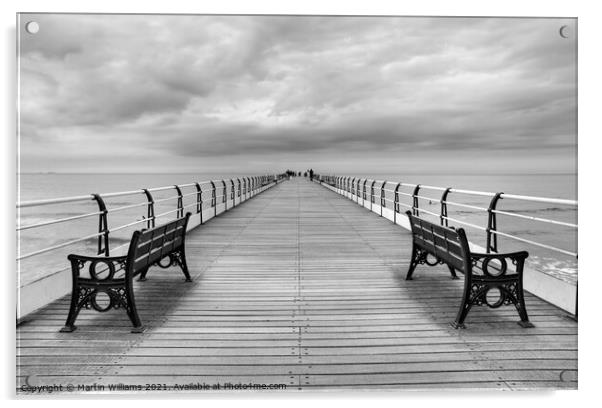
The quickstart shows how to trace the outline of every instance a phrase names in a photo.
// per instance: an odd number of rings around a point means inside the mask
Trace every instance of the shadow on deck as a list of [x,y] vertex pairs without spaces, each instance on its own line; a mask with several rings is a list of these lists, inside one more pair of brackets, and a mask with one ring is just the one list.
[[180,270],[151,268],[146,282],[138,283],[136,294],[139,313],[148,330],[142,334],[129,333],[129,321],[121,309],[103,314],[83,310],[78,320],[78,330],[73,333],[59,333],[68,312],[68,297],[50,304],[17,329],[17,392],[24,385],[104,385],[107,392],[110,384],[141,385],[144,391],[147,384],[185,385],[190,384],[242,384],[284,384],[288,390],[344,387],[414,389],[494,388],[498,389],[577,388],[577,323],[566,318],[563,311],[534,297],[527,296],[527,308],[535,329],[523,329],[516,324],[518,317],[512,306],[499,309],[474,308],[468,316],[466,330],[455,331],[448,324],[455,316],[462,289],[462,280],[452,281],[446,267],[418,267],[413,281],[403,281],[409,258],[412,237],[406,231],[318,185],[301,179],[283,183],[189,233],[187,240],[187,256],[194,283],[185,283]]

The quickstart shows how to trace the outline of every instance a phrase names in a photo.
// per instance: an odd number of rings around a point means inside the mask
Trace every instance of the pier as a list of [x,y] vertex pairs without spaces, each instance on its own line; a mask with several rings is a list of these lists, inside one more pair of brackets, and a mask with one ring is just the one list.
[[100,391],[109,391],[109,385],[154,385],[168,387],[203,384],[210,386],[232,384],[254,385],[250,389],[310,390],[355,388],[402,389],[552,389],[577,387],[577,324],[564,310],[527,293],[527,310],[535,328],[521,329],[514,308],[474,307],[463,331],[450,328],[462,291],[462,279],[451,281],[446,267],[420,267],[414,281],[404,281],[411,250],[411,233],[319,184],[298,177],[278,184],[189,232],[187,239],[187,259],[193,282],[185,285],[180,270],[151,268],[147,281],[135,284],[138,310],[147,330],[141,334],[130,334],[130,322],[121,309],[107,313],[81,312],[77,332],[59,333],[67,315],[70,297],[63,297],[30,315],[17,329],[17,392],[43,385],[105,386]]

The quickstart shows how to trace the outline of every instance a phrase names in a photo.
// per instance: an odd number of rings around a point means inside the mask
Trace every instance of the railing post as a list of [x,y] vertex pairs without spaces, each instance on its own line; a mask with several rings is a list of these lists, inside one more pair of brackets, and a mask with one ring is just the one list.
[[179,186],[177,185],[173,185],[176,190],[178,195],[177,206],[178,211],[177,212],[177,218],[183,218],[184,215],[183,210],[183,201],[182,192]]
[[353,177],[351,183],[351,196],[350,198],[352,201],[355,195],[355,177]]
[[363,184],[362,195],[362,201],[363,199],[362,205],[365,206],[365,201],[367,196],[366,187],[367,179],[365,179]]
[[247,182],[245,177],[242,178],[243,182],[243,197],[245,201],[247,199],[246,194],[247,196],[247,188],[246,184]]
[[108,212],[106,206],[102,197],[98,194],[93,194],[94,199],[97,203],[99,208],[100,213],[99,215],[98,232],[103,234],[98,236],[98,255],[104,254],[105,256],[109,256],[109,233],[107,217]]
[[360,183],[361,179],[359,177],[357,181],[356,192],[356,203],[359,204],[360,193]]
[[197,200],[196,204],[196,210],[199,215],[200,213],[200,224],[203,224],[202,203],[203,205],[202,198],[202,190],[200,185],[198,182],[194,182],[197,190],[197,194],[196,196]]
[[420,184],[417,184],[414,189],[413,193],[412,194],[413,202],[412,209],[413,215],[418,216],[419,216],[419,201],[417,196],[419,192],[420,186]]
[[225,180],[222,179],[223,192],[222,197],[222,202],[223,202],[225,206],[225,210],[223,211],[227,211],[227,196],[228,196],[226,184]]
[[147,189],[143,189],[147,199],[147,227],[148,229],[156,227],[155,226],[154,203],[154,200],[149,190]]
[[383,213],[383,208],[387,207],[386,206],[385,193],[385,186],[387,183],[386,179],[382,184],[381,189],[381,214],[380,214],[382,217]]
[[489,206],[488,211],[488,223],[486,231],[487,242],[486,249],[487,253],[494,252],[498,252],[498,245],[497,234],[494,233],[497,229],[497,220],[495,211],[497,204],[501,198],[502,192],[498,192],[492,199]]
[[211,205],[214,209],[214,216],[217,216],[217,207],[216,190],[216,186],[214,182],[212,180],[211,182],[212,190],[211,201]]
[[394,222],[396,225],[396,221],[397,215],[400,211],[399,196],[399,189],[401,186],[401,182],[398,182],[396,186],[394,196]]
[[448,186],[442,195],[441,200],[440,224],[443,226],[449,227],[447,216],[448,218],[447,199],[448,195],[451,189],[452,188]]
[[370,210],[374,209],[373,208],[373,204],[375,203],[374,186],[376,181],[374,180],[373,180],[370,187],[370,192],[371,196],[370,201]]
[[235,184],[233,179],[230,179],[231,185],[231,191],[230,195],[233,202],[232,208],[233,207],[236,205],[235,198]]

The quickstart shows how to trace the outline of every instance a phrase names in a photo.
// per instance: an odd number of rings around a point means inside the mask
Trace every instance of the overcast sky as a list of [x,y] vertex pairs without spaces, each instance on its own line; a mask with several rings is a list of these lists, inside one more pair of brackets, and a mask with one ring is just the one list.
[[[24,15],[21,22],[20,95],[20,155],[22,172],[214,172],[241,173],[310,168],[325,173],[396,173],[575,172],[576,162],[576,20],[567,19],[494,19],[469,18],[166,16]],[[40,31],[33,36],[22,29],[30,19],[40,23]],[[568,40],[558,34],[562,25],[567,25]]]

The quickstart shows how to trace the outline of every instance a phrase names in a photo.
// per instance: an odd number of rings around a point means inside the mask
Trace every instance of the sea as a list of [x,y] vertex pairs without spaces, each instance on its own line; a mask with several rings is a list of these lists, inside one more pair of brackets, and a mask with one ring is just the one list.
[[[19,174],[17,198],[19,202],[101,193],[109,193],[233,178],[241,175],[233,174],[175,174],[171,173],[151,174],[79,174]],[[371,179],[459,189],[577,200],[577,174],[398,174],[374,173],[369,174],[339,174],[343,176],[359,176]],[[497,227],[499,231],[530,241],[577,253],[577,228],[546,223],[540,221],[498,214]],[[98,229],[98,216],[91,216],[82,219],[18,231],[18,253],[23,255],[96,233]],[[505,237],[498,237],[498,252],[529,250],[528,266],[575,284],[578,274],[577,257]],[[68,267],[67,255],[71,253],[95,254],[98,248],[98,240],[94,237],[62,248],[23,259],[17,263],[18,283],[19,287]],[[56,204],[21,209],[18,213],[17,225],[23,226],[98,212],[98,208],[93,199],[81,202]],[[573,206],[503,199],[496,208],[503,211],[535,218],[548,219],[577,225],[578,209]],[[135,207],[108,214],[109,229],[137,221],[143,221],[147,211],[143,193],[104,200],[109,209],[141,204]],[[487,223],[487,212],[477,209],[448,205],[448,216],[456,220],[485,227]],[[111,255],[124,254],[133,230],[145,227],[142,222],[110,234]],[[175,188],[152,194],[156,204],[155,215],[175,209],[177,201]],[[421,189],[419,207],[439,215],[441,191]],[[450,194],[447,201],[483,208],[488,208],[490,198],[474,195]],[[469,240],[484,247],[486,242],[485,233],[478,229],[462,224],[467,233]],[[184,206],[195,202],[195,187],[183,188]],[[402,187],[400,202],[411,205],[411,187]],[[175,217],[175,212],[161,218],[166,221]],[[390,201],[393,197],[393,193],[388,191],[384,194]],[[425,211],[422,216],[430,217]]]

